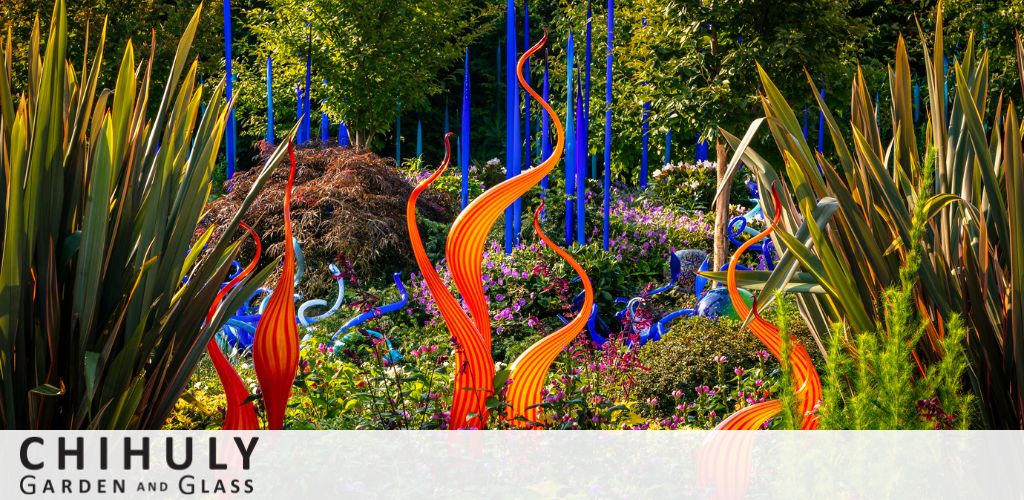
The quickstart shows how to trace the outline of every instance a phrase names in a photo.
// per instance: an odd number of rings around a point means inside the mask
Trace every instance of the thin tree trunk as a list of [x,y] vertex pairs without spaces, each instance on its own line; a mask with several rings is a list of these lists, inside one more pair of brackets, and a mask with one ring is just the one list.
[[[715,271],[719,270],[726,262],[729,249],[727,235],[729,216],[730,189],[724,189],[721,196],[717,201],[715,205],[714,248],[713,261]],[[725,145],[720,139],[716,141],[716,150],[717,164],[716,169],[718,190],[727,181],[725,177],[728,165],[727,150]]]
[[368,149],[368,147],[372,142],[375,132],[366,130],[358,130],[349,128],[349,135],[350,141],[355,148],[364,150]]
[[[728,249],[727,228],[729,220],[729,207],[730,189],[724,189],[722,195],[715,202],[715,219],[713,249],[713,271],[718,271],[726,262],[728,255]],[[719,136],[716,140],[716,163],[717,185],[719,190],[726,181],[727,161],[727,149]],[[711,29],[711,53],[717,60],[718,50],[718,34],[716,24],[712,22],[708,24]],[[718,67],[715,72],[714,79],[718,79],[722,68]]]

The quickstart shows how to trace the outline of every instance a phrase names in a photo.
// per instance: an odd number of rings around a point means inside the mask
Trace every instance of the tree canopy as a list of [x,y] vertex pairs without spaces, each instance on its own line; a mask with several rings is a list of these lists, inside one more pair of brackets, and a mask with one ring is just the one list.
[[374,136],[392,126],[399,104],[404,109],[426,109],[429,98],[442,92],[441,72],[454,66],[462,57],[466,48],[479,38],[498,11],[493,3],[482,3],[469,0],[325,0],[268,0],[266,7],[249,11],[249,27],[258,40],[257,51],[273,56],[278,62],[275,77],[287,88],[304,79],[306,56],[308,51],[314,68],[315,99],[325,99],[327,109],[332,117],[345,120],[358,144],[370,144]]

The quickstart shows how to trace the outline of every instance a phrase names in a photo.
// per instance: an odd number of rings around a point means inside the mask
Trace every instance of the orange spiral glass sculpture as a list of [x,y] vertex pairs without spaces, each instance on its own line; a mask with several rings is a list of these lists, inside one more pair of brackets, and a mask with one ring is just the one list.
[[[793,378],[799,403],[799,410],[802,415],[800,429],[817,429],[818,423],[815,408],[822,396],[822,387],[818,374],[804,345],[797,339],[791,338],[791,352],[789,358],[793,371]],[[740,317],[747,317],[751,310],[742,299],[737,286],[736,272],[739,259],[746,250],[772,233],[781,219],[781,205],[777,190],[772,186],[772,198],[775,209],[775,216],[767,229],[743,243],[731,258],[727,274],[727,285],[732,304]],[[782,410],[781,404],[777,401],[768,401],[739,410],[719,424],[715,429],[728,430],[755,430],[761,428],[764,423]],[[750,329],[755,335],[777,359],[782,360],[782,338],[777,327],[763,319],[758,313],[756,300],[754,306],[754,316],[750,324]]]
[[[427,256],[416,221],[416,203],[420,195],[443,173],[450,163],[450,133],[444,136],[445,155],[440,167],[430,176],[414,188],[407,202],[406,212],[408,229],[417,264],[437,305],[442,316],[457,344],[455,384],[449,427],[455,429],[467,427],[482,428],[487,418],[485,399],[491,394],[494,374],[494,365],[489,345],[485,343],[477,327],[450,293]],[[470,414],[476,415],[469,419]]]
[[293,148],[289,143],[290,172],[284,198],[284,259],[282,273],[255,331],[253,347],[253,362],[263,396],[268,430],[282,430],[285,411],[298,366],[299,348],[294,292],[295,257],[293,245],[288,244],[293,238],[290,216],[291,193],[295,178],[296,164]]
[[[250,395],[244,383],[220,348],[215,339],[211,338],[207,344],[207,349],[224,390],[226,398],[225,417],[222,429],[227,430],[259,430],[259,424],[255,409],[251,401],[245,401]],[[261,254],[261,242],[257,234],[245,223],[240,223],[241,227],[253,238],[255,245],[255,253],[250,263],[224,287],[219,291],[208,313],[206,320],[208,325],[212,320],[219,306],[226,295],[255,269]]]
[[543,201],[534,214],[533,225],[542,241],[568,263],[579,276],[584,288],[584,302],[574,319],[560,329],[538,341],[521,354],[511,365],[510,381],[505,400],[509,405],[506,417],[516,423],[530,425],[538,420],[538,405],[541,401],[540,391],[543,387],[546,375],[555,358],[579,333],[585,326],[594,301],[594,295],[591,282],[582,267],[566,251],[555,244],[540,228],[539,218],[544,206]]
[[[555,167],[564,150],[563,126],[554,111],[525,80],[523,74],[525,62],[546,44],[548,36],[546,31],[543,37],[519,59],[517,71],[520,84],[550,117],[555,130],[556,143],[552,154],[536,167],[503,182],[485,192],[466,207],[453,224],[446,242],[446,257],[448,268],[459,292],[469,310],[468,314],[444,284],[426,254],[416,221],[416,202],[421,193],[441,175],[450,162],[450,134],[445,136],[445,157],[439,169],[413,189],[407,204],[407,223],[411,242],[418,266],[456,343],[456,376],[449,428],[484,428],[488,417],[486,399],[493,394],[494,362],[491,353],[491,335],[490,315],[482,279],[483,256],[486,239],[493,225],[507,207],[537,184]],[[522,382],[510,381],[510,389],[517,398],[506,417],[521,416],[529,419],[536,419],[536,411],[526,409],[540,398],[539,391],[548,368],[563,346],[582,330],[587,318],[579,316],[566,326],[532,346],[513,366]],[[535,216],[535,226],[541,238],[571,265],[583,279],[587,300],[584,310],[589,312],[593,299],[590,284],[580,266],[543,234]]]

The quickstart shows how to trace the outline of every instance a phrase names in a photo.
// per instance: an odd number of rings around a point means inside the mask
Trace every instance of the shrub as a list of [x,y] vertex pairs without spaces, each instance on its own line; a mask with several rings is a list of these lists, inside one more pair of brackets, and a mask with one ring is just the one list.
[[[652,192],[665,206],[688,212],[710,212],[712,205],[712,200],[715,194],[717,184],[716,163],[708,161],[702,161],[695,164],[685,162],[665,165],[652,173]],[[746,206],[752,206],[749,202],[751,194],[746,185],[744,176],[736,176],[733,181],[730,199],[734,202]]]
[[[837,117],[823,101],[809,73],[807,97],[814,97],[823,113],[830,143],[825,157],[803,138],[798,116],[762,67],[758,67],[765,120],[754,123],[743,139],[724,133],[723,137],[758,178],[762,191],[774,183],[781,194],[783,222],[772,236],[781,251],[800,256],[777,268],[771,282],[760,294],[763,304],[784,280],[796,286],[821,285],[827,294],[799,294],[797,299],[814,333],[824,340],[832,323],[848,326],[853,348],[861,335],[875,335],[887,311],[879,306],[898,283],[911,246],[919,243],[927,254],[915,273],[912,299],[907,303],[926,323],[913,348],[923,371],[946,356],[941,340],[958,313],[968,328],[972,369],[967,375],[979,401],[983,421],[992,428],[1021,428],[1024,422],[1024,373],[1021,349],[1007,347],[1024,345],[1024,293],[1024,271],[1020,268],[1024,251],[1024,174],[1024,151],[1021,147],[1019,112],[1013,103],[990,90],[989,53],[972,38],[947,73],[942,62],[944,47],[942,9],[937,7],[933,37],[920,32],[920,51],[910,51],[902,37],[897,41],[894,62],[881,94],[892,96],[880,129],[875,89],[870,88],[862,71],[855,74],[849,103]],[[761,123],[766,125],[784,162],[774,167],[766,155],[746,146],[757,136]],[[928,230],[915,234],[908,229],[918,196],[927,196]],[[920,90],[931,98],[915,120],[913,82],[923,64],[925,73]],[[797,261],[809,279],[790,279]],[[933,176],[923,173],[933,163]],[[801,229],[803,221],[817,222]]]
[[[712,357],[716,367],[717,382],[713,385],[699,384],[688,390],[676,389],[671,394],[671,416],[665,416],[665,399],[658,397],[649,398],[641,403],[649,412],[657,415],[657,419],[628,427],[632,429],[663,428],[668,429],[691,428],[712,429],[732,413],[745,407],[772,399],[786,393],[779,390],[784,384],[780,377],[779,367],[769,362],[770,355],[765,349],[757,352],[757,365],[737,366],[725,356]],[[778,417],[764,424],[768,428],[780,428]]]
[[713,320],[701,317],[678,319],[660,341],[645,344],[640,350],[640,364],[647,368],[646,372],[641,371],[636,376],[635,399],[642,402],[656,397],[660,403],[647,410],[652,416],[669,416],[673,413],[672,392],[678,390],[690,393],[695,386],[718,384],[718,365],[713,358],[725,355],[730,365],[749,366],[757,363],[756,352],[762,348],[756,338],[748,332],[737,332],[738,323],[724,319]]
[[[308,272],[299,289],[308,295],[330,295],[336,287],[325,267],[331,263],[351,263],[360,277],[381,279],[387,285],[387,276],[412,266],[412,257],[405,220],[405,203],[413,188],[392,161],[368,152],[349,148],[324,147],[320,148],[301,148],[296,151],[297,166],[292,205],[294,232],[305,254]],[[245,220],[262,236],[267,260],[282,254],[283,223],[280,201],[289,173],[283,170],[273,176],[266,190],[246,213]],[[211,203],[208,217],[202,222],[218,227],[238,208],[242,195],[256,177],[252,171],[235,175],[232,192]],[[459,202],[442,193],[427,192],[421,197],[419,214],[424,218],[440,223],[451,222]]]
[[[12,74],[0,67],[0,145],[4,192],[3,243],[0,277],[0,428],[85,429],[157,428],[164,422],[227,311],[235,311],[271,269],[262,270],[228,294],[219,312],[207,324],[206,316],[239,248],[233,237],[241,217],[284,154],[283,147],[268,157],[266,168],[253,173],[235,208],[223,213],[220,236],[194,232],[210,194],[210,183],[229,111],[222,81],[208,98],[205,112],[199,112],[203,89],[196,84],[197,65],[185,65],[199,21],[198,9],[179,41],[162,96],[150,95],[150,69],[136,65],[133,45],[126,46],[113,93],[98,90],[103,41],[92,60],[66,61],[68,29],[64,2],[56,1],[44,55],[38,43],[31,43],[32,76],[23,96],[11,96]],[[37,25],[31,40],[41,40]]]

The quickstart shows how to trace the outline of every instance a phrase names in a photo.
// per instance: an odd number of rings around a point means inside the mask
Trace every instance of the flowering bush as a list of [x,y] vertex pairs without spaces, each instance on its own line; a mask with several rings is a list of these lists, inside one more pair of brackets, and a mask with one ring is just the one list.
[[[701,161],[693,164],[685,162],[667,164],[652,173],[652,190],[659,200],[667,206],[684,210],[706,212],[711,209],[711,203],[717,189],[716,163],[708,161]],[[746,204],[751,196],[745,184],[746,175],[737,175],[732,186],[731,198],[733,203]]]
[[[772,367],[769,361],[771,357],[767,351],[759,350],[754,353],[755,364],[747,367],[732,364],[726,355],[712,356],[711,361],[716,367],[716,378],[712,385],[700,384],[693,386],[691,391],[680,389],[673,390],[670,395],[672,411],[670,416],[654,419],[661,428],[670,429],[689,428],[712,429],[725,418],[742,408],[771,399],[779,389],[778,366]],[[652,413],[657,413],[657,409],[665,404],[659,397],[647,398],[645,403]]]
[[[334,331],[333,324],[331,328],[316,326],[313,335],[302,343],[298,370],[285,419],[285,427],[291,429],[436,429],[445,428],[451,394],[450,380],[453,369],[449,345],[424,344],[403,350],[401,360],[390,361],[387,335],[378,338],[365,331],[354,331],[337,347],[329,338]],[[193,386],[189,388],[167,423],[169,428],[216,428],[223,419],[224,398],[217,385],[207,383],[216,379],[205,361],[197,372]],[[258,394],[251,361],[235,352],[233,361],[245,383]],[[257,414],[263,415],[261,401],[256,399]]]
[[703,211],[687,212],[661,203],[646,196],[637,196],[623,193],[615,197],[615,201],[611,204],[610,211],[612,222],[616,230],[610,238],[609,245],[623,244],[622,239],[640,240],[642,236],[641,244],[649,242],[663,244],[667,243],[676,248],[710,248],[710,242],[713,236],[713,218]]
[[[558,358],[552,368],[546,387],[541,390],[541,421],[529,424],[549,429],[619,429],[631,423],[642,421],[631,408],[633,404],[630,398],[636,371],[645,369],[639,364],[636,350],[627,348],[623,339],[615,337],[605,344],[602,350],[597,350],[587,336],[581,335],[563,350],[563,355]],[[493,410],[488,428],[508,428],[515,424],[499,419],[507,405],[504,400],[505,390],[512,381],[508,379],[509,373],[507,369],[498,371],[495,381],[495,395],[488,399],[488,407]]]
[[714,360],[724,357],[737,366],[749,367],[758,363],[756,352],[762,347],[750,332],[737,333],[738,323],[721,318],[716,320],[700,317],[684,318],[675,321],[660,341],[646,344],[639,351],[640,362],[650,370],[637,375],[636,397],[638,401],[656,400],[658,404],[649,404],[639,410],[643,415],[658,418],[668,418],[676,413],[672,393],[677,390],[687,390],[697,386],[714,386],[720,383],[719,378],[721,365]]

